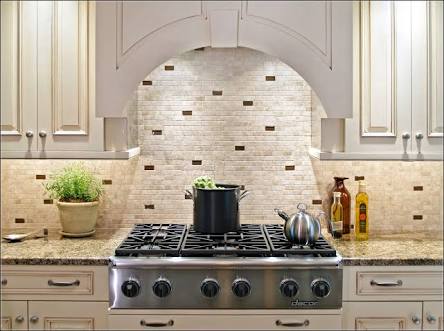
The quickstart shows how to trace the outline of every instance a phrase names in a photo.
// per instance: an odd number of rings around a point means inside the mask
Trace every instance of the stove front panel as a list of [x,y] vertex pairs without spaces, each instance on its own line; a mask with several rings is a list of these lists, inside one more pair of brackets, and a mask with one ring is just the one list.
[[[194,268],[173,267],[155,268],[135,268],[130,266],[118,267],[110,265],[110,308],[119,309],[338,309],[342,307],[342,269],[336,266],[288,268],[290,267],[274,268],[264,267],[246,268],[238,266],[220,268],[216,267]],[[206,281],[210,286],[203,290],[201,285]]]

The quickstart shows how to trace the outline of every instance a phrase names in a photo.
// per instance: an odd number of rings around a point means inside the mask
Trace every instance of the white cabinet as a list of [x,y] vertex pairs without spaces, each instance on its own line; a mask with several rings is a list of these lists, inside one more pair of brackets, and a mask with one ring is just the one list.
[[94,58],[95,47],[94,2],[80,1],[6,1],[1,3],[1,41],[2,45],[1,76],[2,87],[1,91],[2,151],[15,152],[17,157],[47,157],[46,152],[61,151],[103,151],[103,120],[95,117],[94,79],[95,75]]
[[442,157],[443,132],[443,70],[442,66],[443,40],[442,2],[434,1],[362,1],[354,7],[355,27],[354,42],[355,46],[354,81],[354,110],[353,119],[346,119],[346,136],[344,149],[345,153],[390,155],[394,158],[403,159],[411,159],[438,158]]
[[444,330],[443,309],[443,301],[432,301],[430,302],[424,302],[423,307],[423,330]]
[[1,330],[28,330],[27,305],[27,301],[1,301]]

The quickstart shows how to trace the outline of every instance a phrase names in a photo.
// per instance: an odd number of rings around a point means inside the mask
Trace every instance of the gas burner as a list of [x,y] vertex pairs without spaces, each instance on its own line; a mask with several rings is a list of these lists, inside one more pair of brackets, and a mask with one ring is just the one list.
[[308,255],[318,257],[332,257],[336,256],[336,250],[321,236],[314,244],[310,246],[306,246],[296,245],[289,242],[286,238],[284,234],[283,226],[276,224],[268,224],[264,226],[265,232],[269,240],[270,244],[271,251],[273,256],[293,256],[302,255],[306,256]]
[[260,225],[248,224],[242,224],[240,232],[233,232],[217,235],[206,234],[195,231],[193,225],[189,228],[182,245],[181,256],[216,256],[221,255],[244,256],[254,256],[261,257],[270,255],[270,248],[265,236],[263,229]]
[[115,251],[115,256],[137,256],[156,255],[177,256],[179,252],[186,228],[186,225],[176,224],[136,224],[125,240],[123,241]]

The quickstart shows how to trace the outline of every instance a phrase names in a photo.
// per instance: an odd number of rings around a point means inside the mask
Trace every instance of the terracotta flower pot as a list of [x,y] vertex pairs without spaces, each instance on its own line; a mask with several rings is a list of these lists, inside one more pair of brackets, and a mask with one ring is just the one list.
[[62,227],[62,233],[63,235],[79,237],[94,234],[97,220],[97,212],[99,203],[98,201],[90,202],[63,202],[57,201],[57,206],[59,210],[60,220]]

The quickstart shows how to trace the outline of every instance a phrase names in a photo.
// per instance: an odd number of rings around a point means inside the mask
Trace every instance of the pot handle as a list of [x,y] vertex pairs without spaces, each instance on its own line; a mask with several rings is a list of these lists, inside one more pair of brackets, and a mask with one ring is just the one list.
[[187,197],[191,197],[191,199],[194,199],[192,192],[188,190],[183,191],[185,192],[185,196]]
[[239,197],[238,201],[240,201],[252,192],[249,191],[245,191],[241,193]]

